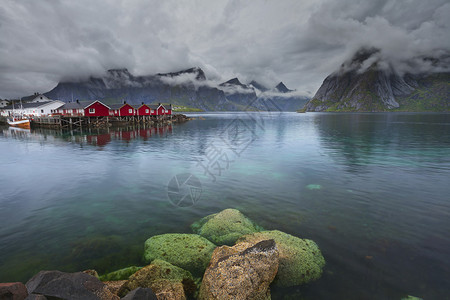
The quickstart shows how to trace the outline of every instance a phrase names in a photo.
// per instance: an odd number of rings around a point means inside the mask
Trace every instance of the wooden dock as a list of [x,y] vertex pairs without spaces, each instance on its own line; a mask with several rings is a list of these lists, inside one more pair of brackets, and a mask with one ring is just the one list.
[[[173,120],[178,122],[186,118],[184,115],[172,115],[150,116],[130,116],[118,117],[114,116],[96,117],[55,115],[53,116],[34,117],[32,120],[31,125],[36,127],[59,128],[81,128],[85,127],[94,128],[100,128],[109,127],[115,125],[127,125],[144,124],[151,125],[172,123]],[[180,116],[184,116],[181,119]]]

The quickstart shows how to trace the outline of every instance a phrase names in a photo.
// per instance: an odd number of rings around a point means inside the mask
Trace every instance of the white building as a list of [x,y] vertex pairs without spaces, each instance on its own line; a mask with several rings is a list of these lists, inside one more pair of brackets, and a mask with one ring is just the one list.
[[34,102],[30,102],[21,104],[16,102],[6,107],[1,110],[1,115],[4,116],[18,115],[29,116],[40,116],[52,114],[53,111],[64,105],[64,102],[57,100],[49,100],[51,101],[39,102],[40,101]]
[[51,101],[53,100],[49,98],[42,94],[38,94],[30,101],[27,102],[32,103],[45,102]]
[[2,108],[8,106],[10,103],[10,101],[6,100],[0,100],[0,108]]

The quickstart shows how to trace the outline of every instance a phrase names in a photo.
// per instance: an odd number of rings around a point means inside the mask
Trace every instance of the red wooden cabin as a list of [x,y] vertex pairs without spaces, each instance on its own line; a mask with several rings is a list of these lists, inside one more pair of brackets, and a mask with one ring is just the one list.
[[136,105],[135,107],[137,111],[137,115],[142,116],[146,116],[151,115],[152,111],[152,109],[149,105],[142,103],[142,105],[138,106]]
[[125,103],[123,104],[114,104],[110,106],[110,115],[115,116],[132,116],[136,115],[137,111],[134,107],[129,104]]
[[97,100],[96,100],[84,108],[84,115],[90,117],[110,116],[110,107]]
[[152,111],[151,115],[159,115],[157,116],[166,115],[171,115],[172,111],[172,105],[167,105],[167,107],[160,103],[156,105],[150,104],[152,105],[147,105],[152,109],[153,113]]

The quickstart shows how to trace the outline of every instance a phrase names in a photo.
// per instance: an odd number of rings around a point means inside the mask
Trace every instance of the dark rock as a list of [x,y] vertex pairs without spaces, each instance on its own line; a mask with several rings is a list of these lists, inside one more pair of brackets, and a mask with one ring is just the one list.
[[150,300],[156,300],[158,299],[155,294],[152,290],[151,288],[144,288],[138,287],[130,292],[124,297],[121,299],[126,300],[139,300],[143,299]]
[[278,269],[278,259],[279,255],[277,247],[274,240],[265,240],[258,243],[240,243],[232,247],[224,246],[215,249],[209,266],[204,275],[199,295],[199,299],[258,299],[271,299],[269,286],[275,277]]
[[72,273],[66,273],[58,271],[41,271],[27,282],[26,286],[30,294],[40,294],[52,299],[67,299],[100,300],[98,299],[107,300],[119,299],[119,297],[113,294],[100,280],[95,277],[82,272]]
[[22,300],[26,298],[28,294],[27,290],[24,284],[20,282],[16,282],[12,283],[0,283],[0,299],[5,300]]

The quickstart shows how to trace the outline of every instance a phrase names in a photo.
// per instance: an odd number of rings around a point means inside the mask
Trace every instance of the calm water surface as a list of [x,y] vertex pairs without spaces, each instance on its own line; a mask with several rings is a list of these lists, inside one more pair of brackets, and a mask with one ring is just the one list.
[[[72,271],[94,268],[101,273],[132,265],[142,265],[143,241],[154,235],[173,232],[190,232],[189,225],[199,218],[226,208],[236,208],[267,229],[278,229],[297,236],[316,240],[327,262],[322,278],[312,284],[298,288],[272,290],[273,299],[283,299],[288,296],[292,299],[399,299],[408,294],[428,299],[449,299],[450,270],[450,114],[379,114],[212,113],[196,115],[202,118],[182,124],[152,129],[118,129],[69,132],[42,130],[23,131],[0,127],[0,160],[2,171],[0,202],[0,281],[25,281],[41,269]],[[187,207],[185,202],[175,207],[168,198],[167,187],[173,176],[185,173],[194,174],[201,181],[202,193],[195,205]]]

